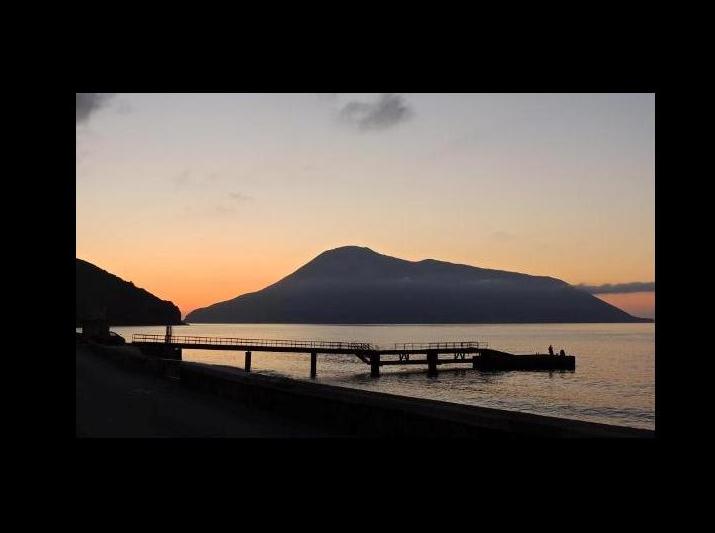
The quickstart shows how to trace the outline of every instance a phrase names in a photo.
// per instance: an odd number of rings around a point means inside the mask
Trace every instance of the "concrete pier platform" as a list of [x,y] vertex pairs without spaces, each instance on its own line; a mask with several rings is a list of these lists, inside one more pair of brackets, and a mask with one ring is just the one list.
[[493,350],[486,349],[481,352],[480,356],[476,358],[474,367],[486,370],[575,370],[575,356],[567,355],[532,354],[524,355],[519,355]]

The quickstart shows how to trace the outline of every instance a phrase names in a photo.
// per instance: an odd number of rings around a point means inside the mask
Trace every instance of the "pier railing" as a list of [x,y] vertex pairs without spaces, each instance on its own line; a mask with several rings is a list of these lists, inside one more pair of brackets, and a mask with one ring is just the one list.
[[437,350],[446,349],[450,350],[462,348],[488,348],[488,342],[474,341],[466,341],[464,342],[441,342],[419,343],[394,343],[394,350],[403,350],[407,351],[414,350]]
[[376,349],[376,347],[368,343],[323,341],[302,341],[279,339],[261,339],[218,337],[190,336],[173,336],[168,337],[164,334],[133,334],[132,343],[165,343],[187,345],[204,345],[243,346],[292,348],[346,350],[366,351]]

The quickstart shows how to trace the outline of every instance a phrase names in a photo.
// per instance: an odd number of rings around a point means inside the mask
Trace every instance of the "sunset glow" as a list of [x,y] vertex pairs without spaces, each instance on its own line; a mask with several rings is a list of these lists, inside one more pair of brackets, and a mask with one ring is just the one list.
[[647,318],[655,318],[655,292],[635,292],[637,293],[613,294],[600,294],[594,295],[599,298],[613,305],[622,309],[635,316]]
[[[178,305],[183,313],[262,288],[279,280],[327,249],[348,245],[366,246],[381,253],[410,260],[430,258],[483,267],[556,277],[573,284],[599,284],[654,280],[654,96],[649,94],[504,95],[406,94],[398,101],[383,101],[384,114],[373,112],[379,95],[251,94],[118,94],[76,126],[76,255]],[[653,317],[655,296],[653,292],[597,295],[636,316]]]

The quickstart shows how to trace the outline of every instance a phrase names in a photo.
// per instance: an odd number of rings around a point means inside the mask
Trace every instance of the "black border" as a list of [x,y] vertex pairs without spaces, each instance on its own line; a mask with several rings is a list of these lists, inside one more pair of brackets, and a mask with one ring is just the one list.
[[[674,362],[662,354],[670,351],[670,268],[663,244],[667,231],[660,217],[672,203],[670,187],[666,193],[663,176],[671,173],[672,160],[664,147],[674,141],[667,124],[672,118],[672,98],[649,64],[648,57],[630,55],[621,63],[609,62],[608,58],[586,65],[576,52],[559,55],[563,63],[554,64],[553,56],[526,57],[527,61],[497,65],[480,56],[447,58],[433,52],[399,65],[372,66],[368,75],[354,63],[343,69],[331,69],[311,61],[310,54],[288,64],[241,62],[239,68],[227,69],[227,64],[209,60],[190,72],[178,68],[178,57],[158,67],[157,63],[118,69],[115,64],[77,75],[73,85],[74,92],[338,92],[345,89],[357,92],[656,92],[657,129],[656,164],[656,265],[658,288],[656,319],[656,439],[652,441],[627,441],[509,442],[491,444],[438,440],[406,443],[354,440],[240,440],[183,440],[147,439],[142,441],[78,439],[74,436],[74,399],[71,350],[72,335],[70,302],[74,300],[71,283],[75,249],[74,225],[75,191],[74,163],[69,158],[71,152],[64,142],[53,143],[55,151],[44,160],[47,188],[43,217],[61,234],[44,245],[38,259],[46,269],[49,257],[59,263],[52,267],[58,292],[52,292],[60,318],[53,321],[55,339],[63,339],[62,356],[50,361],[58,366],[51,371],[57,391],[54,396],[65,400],[54,431],[66,441],[75,459],[86,468],[111,456],[118,465],[157,465],[157,461],[174,465],[190,456],[201,457],[201,461],[217,468],[239,463],[247,469],[296,470],[333,472],[335,461],[346,461],[348,471],[375,468],[375,476],[410,467],[433,473],[442,468],[482,474],[503,468],[512,471],[578,465],[588,471],[596,465],[620,466],[645,475],[654,467],[654,452],[674,438],[671,379],[674,374]],[[69,139],[71,91],[57,92],[57,139]],[[474,460],[453,465],[426,460],[426,451],[464,449],[474,450]],[[392,462],[369,458],[370,451],[386,447],[400,451],[400,460]]]

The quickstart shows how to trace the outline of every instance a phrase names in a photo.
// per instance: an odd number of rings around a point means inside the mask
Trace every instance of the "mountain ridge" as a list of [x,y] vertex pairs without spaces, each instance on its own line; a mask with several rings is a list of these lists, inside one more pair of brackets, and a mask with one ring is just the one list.
[[557,278],[484,268],[432,259],[411,261],[381,254],[367,247],[345,246],[325,251],[291,273],[265,288],[191,311],[185,318],[186,322],[307,323],[503,323],[604,322],[649,322],[653,320],[635,317]]
[[106,318],[110,325],[178,325],[182,323],[180,310],[173,302],[161,299],[144,289],[135,286],[133,282],[125,280],[85,260],[75,258],[76,270],[76,325],[80,327],[83,319]]

